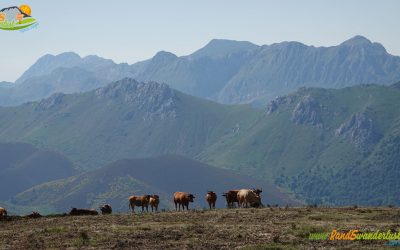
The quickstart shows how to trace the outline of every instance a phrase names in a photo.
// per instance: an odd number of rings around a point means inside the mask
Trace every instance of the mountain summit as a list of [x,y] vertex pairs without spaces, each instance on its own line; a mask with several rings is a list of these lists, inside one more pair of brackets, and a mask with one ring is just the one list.
[[238,41],[222,39],[213,39],[204,47],[198,50],[189,56],[192,58],[209,57],[219,57],[228,55],[234,53],[248,51],[260,47],[252,43],[245,41]]
[[372,44],[372,42],[370,40],[363,36],[359,35],[356,36],[347,40],[340,44],[343,45],[352,46],[359,45]]

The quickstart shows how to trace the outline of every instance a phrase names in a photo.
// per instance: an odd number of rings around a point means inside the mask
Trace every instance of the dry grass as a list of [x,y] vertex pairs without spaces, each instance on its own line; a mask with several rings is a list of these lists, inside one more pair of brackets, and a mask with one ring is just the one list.
[[225,209],[210,211],[168,212],[128,215],[124,215],[69,217],[46,217],[38,219],[31,219],[15,217],[0,220],[0,249],[58,249],[63,248],[76,249],[80,248],[89,249],[231,249],[239,248],[252,249],[385,249],[396,249],[385,245],[386,241],[356,241],[352,242],[312,241],[308,239],[309,232],[326,232],[334,229],[343,230],[358,229],[363,232],[377,230],[385,231],[390,230],[400,231],[400,208],[290,208],[286,210],[277,208],[266,209]]

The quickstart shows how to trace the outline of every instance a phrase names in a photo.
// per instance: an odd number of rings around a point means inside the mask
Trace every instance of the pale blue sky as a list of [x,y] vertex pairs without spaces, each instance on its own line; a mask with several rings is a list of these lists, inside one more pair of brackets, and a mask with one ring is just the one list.
[[0,31],[1,58],[0,63],[0,80],[13,81],[41,56],[48,53],[55,54],[67,51],[74,51],[83,56],[94,54],[120,62],[132,63],[151,57],[160,50],[170,51],[178,55],[187,55],[208,43],[212,38],[220,38],[250,41],[259,45],[285,41],[299,41],[309,45],[322,46],[336,45],[349,38],[361,34],[373,41],[382,43],[391,54],[400,55],[400,17],[398,13],[400,9],[400,1],[396,0],[235,0],[118,0],[111,1],[99,0],[38,0],[10,1],[0,1],[0,8],[26,3],[32,7],[32,15],[39,20],[40,26],[36,29],[25,33]]

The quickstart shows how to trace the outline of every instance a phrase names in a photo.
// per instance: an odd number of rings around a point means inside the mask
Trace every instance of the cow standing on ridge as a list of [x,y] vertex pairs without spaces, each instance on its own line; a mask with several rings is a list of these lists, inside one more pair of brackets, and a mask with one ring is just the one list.
[[222,194],[226,199],[228,209],[229,208],[233,208],[235,207],[235,203],[238,203],[237,192],[238,194],[239,190],[230,190]]
[[261,204],[261,199],[260,195],[257,195],[253,190],[247,189],[242,189],[238,191],[237,196],[239,207],[243,207],[247,208],[250,204],[250,206],[259,207]]
[[158,207],[160,200],[159,201],[159,196],[157,195],[151,195],[149,202],[151,207],[152,212],[153,212],[153,208],[156,212],[158,211]]
[[189,207],[189,202],[194,202],[195,195],[184,192],[175,192],[173,198],[175,205],[177,211],[179,206],[179,212],[181,208],[182,205],[182,210],[184,210],[186,205],[186,209],[189,210],[188,205]]
[[134,207],[137,206],[142,207],[142,212],[144,212],[144,208],[146,208],[147,213],[148,212],[148,208],[150,200],[151,195],[146,195],[144,196],[130,196],[129,199],[129,209],[132,209],[132,213],[134,213]]
[[214,208],[215,210],[215,205],[216,203],[217,197],[216,193],[212,191],[208,191],[205,198],[208,204],[210,209]]

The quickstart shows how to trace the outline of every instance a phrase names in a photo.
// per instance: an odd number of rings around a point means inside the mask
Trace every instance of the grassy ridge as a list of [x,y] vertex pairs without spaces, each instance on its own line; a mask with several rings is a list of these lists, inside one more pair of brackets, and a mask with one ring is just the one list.
[[398,232],[399,217],[400,213],[399,209],[377,208],[287,208],[265,209],[220,209],[212,211],[199,210],[186,212],[165,212],[153,214],[141,214],[129,215],[125,214],[89,217],[48,217],[35,220],[22,218],[0,219],[0,245],[6,249],[47,248],[93,248],[108,249],[112,248],[171,249],[232,249],[236,248],[255,249],[394,249],[386,245],[389,241],[379,240],[334,241],[322,240],[309,240],[310,233],[329,233],[334,229],[344,233],[350,230],[358,230],[362,232],[389,231]]

